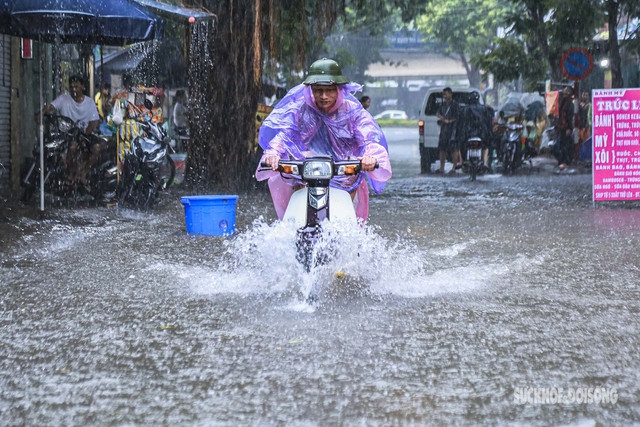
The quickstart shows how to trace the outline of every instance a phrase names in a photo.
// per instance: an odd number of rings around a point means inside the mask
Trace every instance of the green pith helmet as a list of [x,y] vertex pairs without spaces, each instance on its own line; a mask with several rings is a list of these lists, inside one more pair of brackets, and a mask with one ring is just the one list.
[[350,82],[347,78],[342,75],[341,68],[337,62],[330,59],[325,58],[315,61],[310,67],[308,76],[303,83],[306,85],[341,85]]

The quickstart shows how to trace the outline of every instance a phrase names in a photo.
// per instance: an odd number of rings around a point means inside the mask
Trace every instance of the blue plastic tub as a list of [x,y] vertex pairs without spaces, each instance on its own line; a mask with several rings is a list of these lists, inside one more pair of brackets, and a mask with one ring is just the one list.
[[236,203],[239,196],[233,195],[201,195],[199,196],[190,196],[182,197],[181,201],[184,206],[185,212],[186,228],[188,233],[219,236],[231,234],[235,230],[236,214]]

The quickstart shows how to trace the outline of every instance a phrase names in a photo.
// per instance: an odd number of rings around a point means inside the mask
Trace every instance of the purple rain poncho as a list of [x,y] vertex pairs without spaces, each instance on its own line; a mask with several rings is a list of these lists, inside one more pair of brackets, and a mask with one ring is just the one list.
[[[353,83],[338,86],[338,96],[335,105],[327,115],[317,108],[310,86],[302,84],[292,88],[263,122],[259,132],[259,144],[264,150],[264,155],[277,154],[283,159],[302,159],[315,155],[327,155],[336,160],[354,159],[365,155],[376,157],[380,167],[372,172],[364,172],[356,176],[340,176],[332,178],[330,186],[350,192],[356,191],[354,202],[357,217],[367,220],[369,195],[365,179],[366,174],[375,193],[380,193],[391,176],[391,170],[386,139],[381,129],[372,117],[351,93],[361,90],[362,86]],[[278,171],[260,171],[259,165],[255,175],[258,182],[269,178],[269,187],[278,217],[282,219],[295,185],[300,184],[300,180],[288,176],[285,180]]]

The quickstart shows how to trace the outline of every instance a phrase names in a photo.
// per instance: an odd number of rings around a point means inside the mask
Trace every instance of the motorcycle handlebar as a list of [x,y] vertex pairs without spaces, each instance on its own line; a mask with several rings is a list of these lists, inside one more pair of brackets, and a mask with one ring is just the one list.
[[[290,161],[280,160],[278,170],[282,170],[282,164],[303,163],[302,161],[293,161],[295,162]],[[259,171],[264,171],[272,169],[270,165],[263,161],[260,165]],[[335,165],[346,164],[352,164],[357,163],[353,161],[346,160],[342,161],[338,161],[334,162]],[[378,169],[380,165],[377,160],[374,169]],[[359,164],[358,169],[358,173],[362,165],[361,161],[358,161]]]

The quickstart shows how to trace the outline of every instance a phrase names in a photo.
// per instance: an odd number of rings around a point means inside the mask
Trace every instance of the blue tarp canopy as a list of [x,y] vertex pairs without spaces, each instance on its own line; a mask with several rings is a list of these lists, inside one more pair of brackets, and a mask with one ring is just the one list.
[[83,43],[113,45],[122,45],[140,41],[160,38],[162,34],[162,19],[141,5],[131,0],[0,0],[0,33],[49,42],[59,40],[64,43]]
[[191,9],[167,4],[152,0],[134,0],[146,8],[151,10],[159,15],[168,19],[177,20],[182,20],[186,23],[192,16],[197,21],[212,20],[216,18],[213,14],[195,9]]

